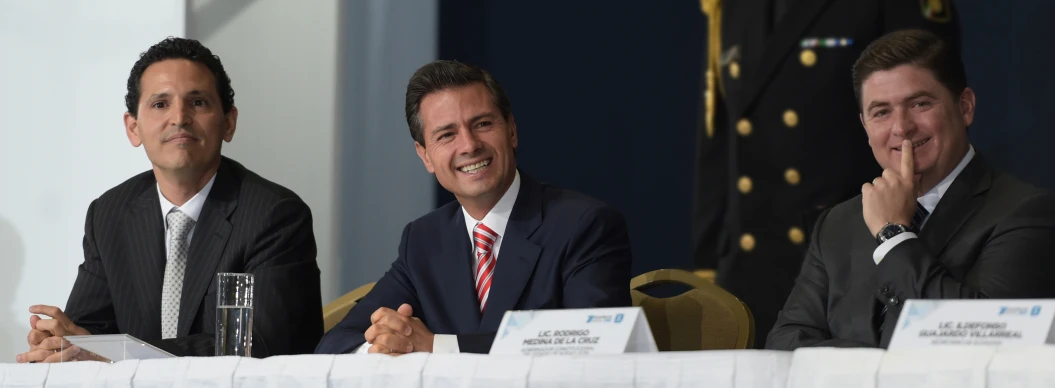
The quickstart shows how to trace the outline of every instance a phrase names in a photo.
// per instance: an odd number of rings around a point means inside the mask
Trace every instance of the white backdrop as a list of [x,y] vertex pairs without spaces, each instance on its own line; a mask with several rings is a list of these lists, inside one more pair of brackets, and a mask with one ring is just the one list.
[[132,148],[125,137],[122,120],[125,111],[123,100],[128,73],[140,53],[167,36],[183,36],[185,27],[185,0],[129,0],[79,1],[48,0],[16,1],[0,0],[0,362],[12,362],[16,353],[24,350],[29,318],[28,305],[49,304],[64,306],[83,255],[81,247],[85,214],[88,204],[105,190],[150,167],[142,148]]

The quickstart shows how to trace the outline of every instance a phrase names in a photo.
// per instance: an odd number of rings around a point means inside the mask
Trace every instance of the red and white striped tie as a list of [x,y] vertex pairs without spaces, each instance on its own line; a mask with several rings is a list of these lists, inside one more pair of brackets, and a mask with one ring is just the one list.
[[474,242],[476,249],[477,262],[476,281],[476,289],[481,311],[485,308],[492,280],[492,276],[496,265],[496,257],[493,251],[493,247],[498,237],[497,233],[482,223],[478,223],[473,231]]

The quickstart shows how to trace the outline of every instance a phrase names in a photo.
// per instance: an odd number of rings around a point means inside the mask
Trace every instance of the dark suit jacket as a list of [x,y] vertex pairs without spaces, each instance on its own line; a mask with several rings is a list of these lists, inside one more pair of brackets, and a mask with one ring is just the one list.
[[[716,91],[714,131],[710,137],[702,124],[698,140],[692,239],[696,267],[717,269],[718,283],[749,305],[755,318],[759,348],[793,286],[805,253],[810,230],[821,211],[859,194],[861,185],[882,173],[868,148],[851,82],[851,67],[865,47],[883,34],[905,28],[923,28],[941,36],[955,46],[959,46],[959,22],[950,3],[931,19],[925,17],[919,0],[783,0],[790,7],[774,26],[769,20],[771,0],[723,0],[721,16],[721,48],[723,59],[717,75],[722,88]],[[802,48],[801,41],[807,38],[823,39],[848,37],[847,46]],[[740,122],[749,123],[750,131],[738,131]],[[804,54],[812,63],[801,60]]]
[[[848,346],[887,347],[905,299],[1053,298],[1055,294],[1055,283],[1050,280],[1055,271],[1055,198],[1043,191],[990,168],[981,155],[976,154],[941,199],[917,238],[897,244],[877,266],[871,255],[879,245],[863,221],[861,196],[838,205],[820,217],[798,280],[767,342],[770,349],[792,350],[804,346]],[[878,316],[883,318],[882,339],[878,334]],[[883,304],[889,309],[885,315],[879,316]]]
[[487,353],[503,316],[509,310],[630,306],[629,290],[631,253],[626,225],[621,215],[613,208],[581,194],[542,184],[521,173],[521,187],[504,234],[485,312],[481,315],[474,285],[472,248],[461,207],[457,202],[452,202],[408,224],[404,229],[397,259],[368,295],[354,307],[342,321],[324,336],[315,353],[349,353],[364,343],[364,333],[370,326],[370,315],[380,307],[395,309],[408,302],[417,316],[436,334],[457,334],[460,352]]
[[213,356],[216,309],[216,273],[221,272],[241,272],[254,274],[253,357],[310,353],[322,334],[320,279],[310,209],[295,193],[263,178],[230,159],[223,158],[213,185],[193,232],[181,297],[177,339],[161,340],[161,295],[166,260],[164,223],[153,171],[144,172],[109,190],[91,204],[87,213],[83,245],[85,256],[65,310],[74,323],[95,334],[125,333],[152,343],[179,356]]

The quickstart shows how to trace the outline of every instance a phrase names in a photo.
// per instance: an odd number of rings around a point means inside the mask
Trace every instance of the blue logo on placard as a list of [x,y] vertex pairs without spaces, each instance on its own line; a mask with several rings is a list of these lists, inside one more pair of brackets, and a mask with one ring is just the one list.
[[615,322],[618,323],[622,322],[624,317],[624,314],[620,313],[615,315]]
[[624,314],[620,313],[615,315],[588,315],[586,323],[618,323],[622,322],[624,318]]
[[1040,314],[1042,305],[1035,305],[1030,308],[1026,307],[1005,306],[1001,306],[1000,310],[998,315],[1002,316],[1005,315],[1016,315],[1023,316],[1027,315],[1036,317]]

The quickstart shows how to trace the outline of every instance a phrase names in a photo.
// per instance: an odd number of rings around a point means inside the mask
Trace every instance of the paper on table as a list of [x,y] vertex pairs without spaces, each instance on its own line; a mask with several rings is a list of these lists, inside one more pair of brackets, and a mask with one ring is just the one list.
[[874,388],[876,384],[876,376],[884,354],[884,350],[867,348],[857,349],[833,348],[800,348],[793,353],[791,366],[788,378],[787,388],[834,388],[851,387]]
[[[47,372],[46,385],[47,388],[63,388],[67,387],[74,388],[79,388],[84,386],[85,382],[94,381],[101,367],[109,364],[93,361],[87,361],[83,362],[57,363],[51,365]],[[0,383],[4,379],[0,375]]]
[[1055,387],[1055,363],[1055,346],[1049,346],[999,348],[988,366],[987,387],[992,388],[1042,388]]
[[877,388],[911,388],[915,387],[938,388],[947,387],[954,388],[984,388],[986,384],[986,370],[989,362],[995,354],[995,347],[967,346],[941,346],[943,347],[920,348],[901,350],[888,350],[884,356],[877,375]]
[[491,355],[479,358],[474,376],[469,387],[476,388],[504,387],[523,388],[527,386],[528,377],[535,359],[529,356],[513,355]]
[[422,387],[422,372],[429,355],[428,353],[412,353],[399,356],[393,356],[381,354],[351,354],[335,356],[329,377],[330,387],[340,388],[347,387],[363,388],[372,387]]
[[233,375],[243,358],[236,356],[224,356],[222,357],[199,357],[189,358],[190,362],[187,368],[187,372],[185,376],[182,380],[182,385],[176,385],[187,387],[220,388],[229,388],[233,386]]
[[736,372],[733,385],[737,388],[785,388],[788,374],[791,364],[792,353],[784,351],[758,350],[741,350],[736,352]]
[[132,387],[132,380],[137,370],[140,360],[132,359],[105,365],[99,371],[94,381],[94,386],[109,387]]
[[464,388],[470,386],[479,359],[486,356],[475,354],[431,354],[426,363],[422,374],[423,382],[423,388]]
[[274,356],[264,359],[256,359],[244,358],[240,361],[234,374],[234,387],[289,387],[304,386],[309,387],[326,386],[335,355],[303,355],[287,356]]
[[33,364],[22,364],[12,365],[8,367],[9,369],[4,377],[3,383],[3,387],[32,387],[43,386],[48,375],[50,364],[39,363]]
[[735,368],[735,353],[724,351],[710,351],[706,352],[667,352],[651,354],[634,354],[635,368],[635,386],[642,388],[696,387],[733,388],[733,383]]
[[156,359],[140,360],[139,365],[133,380],[134,384],[136,388],[167,388],[172,387],[186,376],[191,362],[191,358],[167,358],[163,359]]

